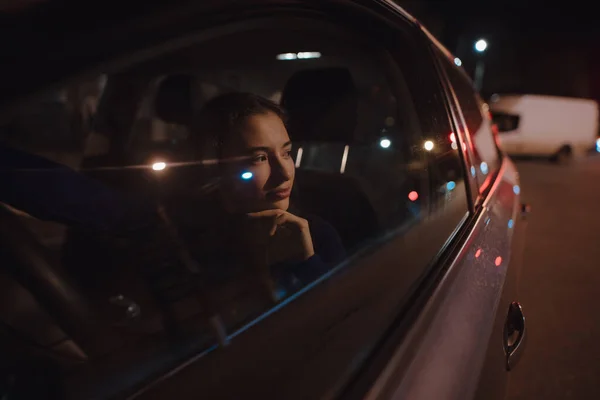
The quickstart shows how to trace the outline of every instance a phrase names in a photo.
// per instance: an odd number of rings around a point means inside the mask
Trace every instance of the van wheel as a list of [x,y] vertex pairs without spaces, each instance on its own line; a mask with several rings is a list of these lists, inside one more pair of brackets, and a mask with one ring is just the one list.
[[566,165],[570,163],[573,159],[573,154],[572,150],[570,146],[563,146],[556,154],[551,157],[551,161],[557,164],[562,165]]

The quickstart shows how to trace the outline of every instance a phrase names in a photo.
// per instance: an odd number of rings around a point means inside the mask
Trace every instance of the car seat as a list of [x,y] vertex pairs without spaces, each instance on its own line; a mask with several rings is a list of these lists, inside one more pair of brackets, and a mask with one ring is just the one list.
[[357,177],[344,175],[343,162],[346,146],[352,143],[357,122],[358,101],[357,94],[353,79],[348,68],[329,68],[303,70],[296,73],[289,79],[283,91],[281,103],[288,115],[287,123],[289,134],[297,147],[302,147],[302,159],[296,173],[294,200],[302,210],[318,215],[332,224],[336,229],[348,251],[356,249],[361,243],[377,234],[379,227],[375,210]]

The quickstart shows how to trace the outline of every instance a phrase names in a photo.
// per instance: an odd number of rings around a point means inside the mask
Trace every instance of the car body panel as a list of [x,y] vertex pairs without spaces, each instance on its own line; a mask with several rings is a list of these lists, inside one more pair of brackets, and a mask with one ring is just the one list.
[[[514,221],[517,215],[518,196],[512,190],[518,183],[516,169],[511,161],[506,159],[495,184],[464,245],[404,342],[400,347],[392,362],[366,398],[371,399],[389,398],[396,399],[472,399],[479,383],[479,373],[484,366],[486,352],[498,310],[502,312],[499,304],[507,272],[507,259],[510,254],[512,231],[508,227],[509,221]],[[501,343],[497,343],[497,348],[502,351]],[[503,258],[498,266],[498,256]]]

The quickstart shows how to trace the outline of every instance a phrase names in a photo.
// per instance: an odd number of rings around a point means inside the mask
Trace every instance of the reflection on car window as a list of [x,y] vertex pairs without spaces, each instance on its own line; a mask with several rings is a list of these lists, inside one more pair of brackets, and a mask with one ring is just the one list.
[[[321,281],[332,281],[374,248],[423,226],[429,213],[454,208],[462,216],[467,211],[461,165],[442,98],[430,75],[405,80],[404,74],[417,77],[420,66],[399,66],[383,47],[328,24],[294,23],[285,28],[263,28],[219,37],[109,75],[100,91],[78,97],[75,109],[63,102],[68,118],[58,124],[44,121],[42,125],[58,130],[77,146],[58,142],[54,145],[77,162],[65,162],[61,152],[37,152],[38,137],[20,145],[7,139],[3,145],[1,184],[4,190],[0,201],[29,215],[26,220],[59,259],[60,269],[82,289],[93,308],[119,338],[108,346],[105,364],[114,374],[151,357],[148,375],[161,373],[192,354],[226,345],[254,321]],[[397,307],[459,222],[453,215],[444,229],[437,228],[427,244],[435,249],[410,257],[397,254],[371,268],[393,267],[391,271],[410,278],[396,278],[391,307]],[[97,374],[92,367],[79,369],[76,374]],[[74,120],[85,128],[71,130]],[[50,221],[53,231],[38,220]]]
[[474,176],[476,175],[479,183],[481,192],[485,191],[489,186],[491,178],[500,165],[498,148],[494,136],[492,129],[492,121],[488,105],[481,100],[468,79],[464,73],[452,64],[444,57],[443,61],[448,77],[457,97],[461,107],[472,146],[471,150],[476,167],[471,171]]
[[103,90],[106,80],[105,75],[100,77],[70,85],[59,90],[53,90],[42,95],[22,106],[3,124],[0,134],[0,142],[52,158],[73,166],[79,166],[82,146],[92,129],[98,102]]

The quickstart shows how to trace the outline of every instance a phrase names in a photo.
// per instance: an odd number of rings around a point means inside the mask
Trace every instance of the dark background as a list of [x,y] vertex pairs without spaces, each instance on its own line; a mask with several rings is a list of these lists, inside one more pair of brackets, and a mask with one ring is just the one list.
[[472,78],[477,56],[473,46],[477,39],[484,38],[489,44],[484,56],[485,73],[483,78],[482,93],[486,97],[494,93],[530,93],[593,98],[600,101],[600,58],[597,53],[600,46],[600,12],[594,9],[599,7],[596,2],[585,3],[580,1],[558,2],[553,4],[536,1],[482,1],[478,2],[459,0],[438,1],[416,0],[396,0],[398,4],[418,19],[429,30],[453,53],[461,59],[466,70]]
[[[473,46],[477,39],[484,38],[488,43],[488,50],[482,55],[485,67],[481,93],[487,98],[494,93],[529,93],[592,98],[600,101],[600,57],[597,52],[600,47],[600,13],[597,2],[576,0],[556,2],[550,0],[546,2],[526,0],[479,0],[393,0],[422,22],[450,51],[461,59],[467,72],[473,77],[477,57],[481,56],[474,51]],[[0,0],[0,11],[8,13],[50,2],[46,0]],[[138,2],[134,0],[122,1],[123,8],[130,8]],[[143,8],[148,8],[152,4],[162,2],[158,0],[147,0]],[[71,3],[75,0],[53,0],[52,3]]]

